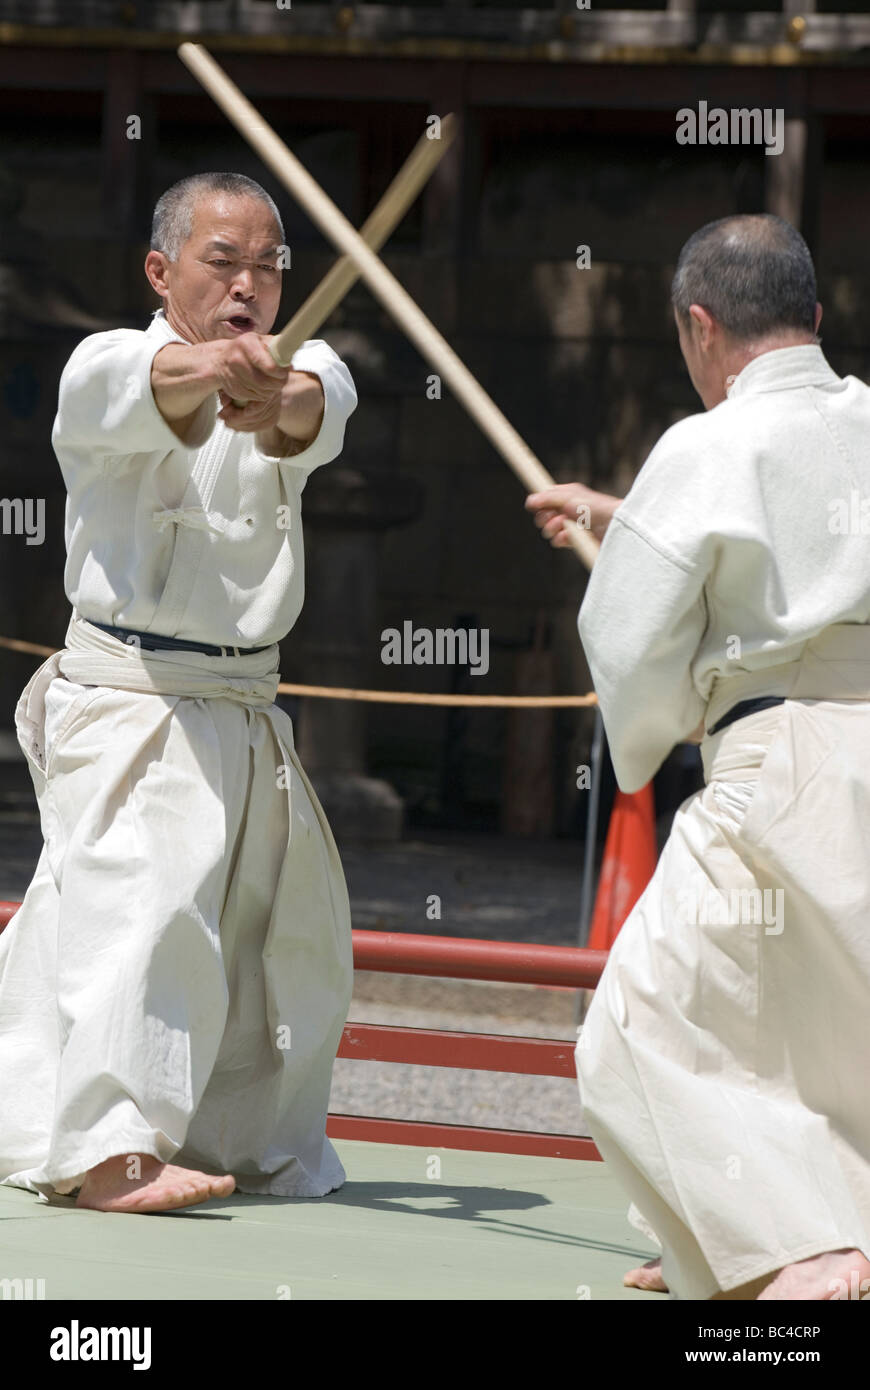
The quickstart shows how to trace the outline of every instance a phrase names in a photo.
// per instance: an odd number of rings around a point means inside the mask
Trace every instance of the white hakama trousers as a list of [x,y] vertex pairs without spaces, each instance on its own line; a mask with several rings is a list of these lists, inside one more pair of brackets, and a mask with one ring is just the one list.
[[575,1051],[580,1096],[591,1135],[634,1205],[628,1219],[653,1233],[663,1248],[662,1273],[673,1298],[702,1300],[824,1251],[856,1248],[870,1259],[870,631],[839,625],[815,641],[791,671],[788,703],[740,719],[702,743],[707,786],[681,805],[653,877],[616,938]]
[[240,657],[139,651],[73,615],[64,652],[49,658],[29,682],[15,711],[19,740],[30,762],[45,845],[23,904],[0,937],[0,1181],[47,1195],[76,1189],[88,1169],[115,1154],[143,1152],[190,1167],[233,1173],[242,1192],[318,1198],[341,1186],[347,1174],[325,1132],[332,1069],[352,994],[353,972],[349,903],[339,856],[324,814],[295,754],[291,719],[274,704],[279,648]]

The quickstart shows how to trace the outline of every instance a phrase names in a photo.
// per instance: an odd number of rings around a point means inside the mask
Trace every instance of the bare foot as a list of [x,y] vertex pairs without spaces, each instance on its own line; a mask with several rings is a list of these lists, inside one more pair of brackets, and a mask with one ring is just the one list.
[[231,1175],[215,1176],[160,1162],[156,1157],[146,1154],[125,1154],[114,1156],[91,1169],[83,1180],[77,1200],[77,1206],[95,1210],[138,1213],[161,1212],[189,1206],[217,1197],[229,1196],[235,1190],[235,1180]]
[[825,1301],[835,1299],[862,1299],[870,1296],[870,1261],[860,1251],[852,1249],[826,1252],[785,1267],[778,1272],[758,1296],[758,1300]]
[[668,1287],[661,1276],[661,1257],[657,1257],[643,1265],[629,1271],[624,1277],[623,1284],[627,1287],[633,1287],[647,1291],[668,1292]]

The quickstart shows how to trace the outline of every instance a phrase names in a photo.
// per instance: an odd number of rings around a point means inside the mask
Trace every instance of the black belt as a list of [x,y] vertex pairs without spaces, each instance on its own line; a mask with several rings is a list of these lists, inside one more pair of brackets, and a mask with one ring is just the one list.
[[713,735],[737,720],[766,708],[784,704],[787,697],[775,697],[771,696],[745,700],[738,703],[711,728],[706,731],[708,735]]
[[[150,651],[165,650],[195,651],[214,656],[239,656],[268,650],[270,645],[251,648],[241,648],[233,646],[221,646],[192,642],[180,639],[118,627],[88,620],[91,625],[109,633],[127,644],[140,646]],[[130,642],[130,638],[136,638],[135,644]]]

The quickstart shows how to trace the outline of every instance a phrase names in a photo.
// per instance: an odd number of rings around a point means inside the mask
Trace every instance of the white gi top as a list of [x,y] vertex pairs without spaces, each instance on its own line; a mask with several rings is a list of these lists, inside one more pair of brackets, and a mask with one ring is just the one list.
[[292,367],[318,374],[324,390],[324,417],[317,437],[302,453],[278,459],[260,452],[253,434],[229,430],[216,416],[220,404],[216,393],[204,402],[187,448],[157,410],[149,381],[153,356],[169,341],[187,341],[174,332],[160,308],[146,331],[121,328],[89,336],[75,349],[62,374],[52,441],[68,492],[65,519],[65,590],[74,609],[84,619],[216,645],[261,646],[279,641],[295,624],[305,596],[300,496],[309,474],[341,453],[346,422],[358,401],[349,370],[323,340],[307,340],[293,356]]
[[772,350],[751,361],[737,376],[722,404],[671,426],[656,445],[608,527],[577,621],[598,696],[618,783],[623,791],[636,791],[651,778],[676,743],[690,737],[707,711],[707,727],[730,708],[728,678],[754,672],[751,694],[786,693],[788,685],[776,668],[799,659],[808,641],[833,623],[870,623],[870,388],[852,376],[839,378],[813,344]]

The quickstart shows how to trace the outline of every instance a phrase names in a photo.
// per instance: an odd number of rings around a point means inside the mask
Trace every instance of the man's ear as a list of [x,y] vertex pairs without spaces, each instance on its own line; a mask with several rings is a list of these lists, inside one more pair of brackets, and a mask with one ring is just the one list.
[[822,305],[817,302],[815,308],[814,336],[818,334],[823,312]]
[[707,310],[702,305],[692,304],[689,308],[689,315],[696,328],[696,334],[701,346],[705,348],[709,346],[715,327],[715,322]]
[[147,255],[144,264],[145,273],[152,287],[161,298],[166,298],[169,293],[167,278],[168,261],[163,253],[151,250]]

